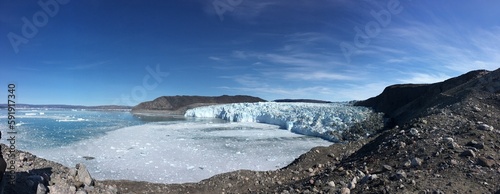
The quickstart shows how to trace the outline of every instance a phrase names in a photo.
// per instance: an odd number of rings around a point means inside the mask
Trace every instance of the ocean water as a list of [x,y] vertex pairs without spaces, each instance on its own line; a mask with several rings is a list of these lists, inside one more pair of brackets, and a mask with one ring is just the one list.
[[[16,120],[17,124],[16,147],[30,152],[38,156],[72,167],[79,163],[85,163],[93,177],[99,179],[118,179],[135,180],[162,183],[175,183],[196,182],[210,177],[217,174],[240,169],[259,170],[272,170],[286,166],[301,154],[316,146],[327,146],[332,143],[318,138],[300,135],[281,129],[277,126],[257,123],[230,123],[220,119],[172,117],[166,117],[151,115],[136,116],[128,112],[51,109],[26,109],[16,111]],[[0,129],[3,135],[1,142],[7,145],[7,113],[4,108],[0,113],[0,118],[6,122],[0,122]]]
[[[16,128],[18,132],[16,139],[17,139],[16,147],[23,149],[29,150],[45,148],[53,148],[68,145],[78,141],[93,138],[104,135],[108,132],[124,127],[143,124],[145,122],[132,115],[127,112],[84,111],[58,109],[54,110],[38,109],[18,109],[16,112]],[[0,118],[5,119],[7,114],[6,109],[0,111]],[[3,133],[7,126],[7,122],[2,122],[0,125]]]

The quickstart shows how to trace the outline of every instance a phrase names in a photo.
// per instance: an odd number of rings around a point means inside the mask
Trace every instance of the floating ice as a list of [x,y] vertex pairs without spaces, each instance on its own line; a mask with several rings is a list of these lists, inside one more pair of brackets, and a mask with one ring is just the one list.
[[200,107],[188,110],[185,114],[186,117],[201,117],[218,118],[233,122],[252,122],[265,123],[279,126],[283,129],[286,129],[296,133],[301,134],[319,137],[332,141],[338,141],[341,133],[353,125],[366,119],[372,112],[370,108],[353,106],[348,103],[329,103],[325,104],[311,103],[288,103],[266,102],[260,102],[258,103],[238,103]]
[[278,129],[278,126],[256,123],[205,123],[185,122],[183,123],[151,123],[142,125],[127,127],[110,132],[106,135],[93,139],[88,139],[66,146],[56,148],[31,150],[34,154],[47,159],[59,162],[68,166],[74,166],[78,163],[86,164],[92,176],[98,179],[120,179],[144,181],[160,183],[174,183],[197,182],[217,174],[241,169],[258,170],[272,170],[286,166],[301,154],[316,146],[327,146],[332,143],[321,139],[295,134],[287,131]]

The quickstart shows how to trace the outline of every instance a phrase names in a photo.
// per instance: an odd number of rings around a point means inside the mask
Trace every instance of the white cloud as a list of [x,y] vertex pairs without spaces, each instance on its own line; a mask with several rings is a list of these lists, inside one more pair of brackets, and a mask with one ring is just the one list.
[[267,84],[263,83],[262,78],[247,74],[245,75],[226,76],[221,76],[218,78],[230,79],[241,85],[245,87],[267,87]]
[[440,82],[450,78],[450,76],[445,75],[441,73],[437,74],[433,74],[415,73],[411,73],[407,78],[399,79],[397,80],[400,81],[402,83],[411,83],[415,84],[432,83]]
[[90,69],[96,67],[101,66],[109,62],[110,61],[102,61],[98,62],[82,64],[71,66],[65,69],[70,70],[83,70]]
[[306,80],[311,80],[326,81],[331,80],[329,81],[336,80],[355,80],[360,78],[350,75],[341,75],[343,74],[324,72],[311,71],[309,72],[287,72],[283,73],[285,78],[289,79]]
[[221,61],[222,59],[218,57],[210,56],[209,59],[216,61]]
[[370,83],[352,84],[346,84],[339,88],[335,93],[338,99],[344,100],[364,100],[378,95],[388,86],[394,84],[394,83],[383,81],[379,81]]

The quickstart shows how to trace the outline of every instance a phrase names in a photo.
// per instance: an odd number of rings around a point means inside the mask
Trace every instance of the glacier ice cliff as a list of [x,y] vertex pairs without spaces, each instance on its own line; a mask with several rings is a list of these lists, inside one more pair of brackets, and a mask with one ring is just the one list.
[[[266,102],[259,102],[257,103],[240,103],[216,105],[194,108],[186,111],[185,117],[194,117],[217,118],[232,122],[255,122],[276,125],[295,133],[311,136],[320,137],[327,140],[337,142],[342,139],[342,134],[354,126],[366,120],[374,113],[370,108],[355,106],[349,103],[343,102],[321,104],[313,103],[288,103]],[[365,130],[363,135],[367,135],[369,130]]]

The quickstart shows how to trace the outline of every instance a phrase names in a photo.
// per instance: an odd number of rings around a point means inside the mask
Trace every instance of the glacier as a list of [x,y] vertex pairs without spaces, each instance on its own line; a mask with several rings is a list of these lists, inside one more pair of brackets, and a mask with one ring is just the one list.
[[[194,117],[217,118],[232,122],[253,122],[277,125],[281,128],[299,134],[318,137],[334,142],[338,142],[342,140],[342,134],[358,123],[362,122],[368,119],[371,115],[375,114],[371,109],[366,107],[354,106],[348,102],[322,103],[300,103],[266,102],[260,102],[256,103],[239,103],[215,105],[194,108],[186,111],[184,117]],[[364,135],[369,135],[369,130],[366,130]]]

